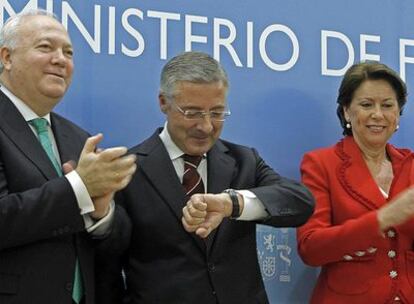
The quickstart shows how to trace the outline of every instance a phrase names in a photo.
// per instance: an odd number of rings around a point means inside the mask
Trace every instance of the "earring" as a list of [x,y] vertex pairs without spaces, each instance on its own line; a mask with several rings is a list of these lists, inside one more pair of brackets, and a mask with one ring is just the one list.
[[396,125],[396,130],[395,128],[396,132],[399,128],[399,125]]
[[347,130],[348,129],[351,129],[351,124],[348,122],[346,125]]

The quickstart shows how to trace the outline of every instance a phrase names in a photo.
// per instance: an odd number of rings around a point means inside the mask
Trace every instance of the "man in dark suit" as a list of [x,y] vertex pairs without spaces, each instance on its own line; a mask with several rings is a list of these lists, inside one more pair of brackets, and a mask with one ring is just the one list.
[[[230,115],[226,100],[228,85],[226,73],[217,61],[204,53],[188,52],[175,57],[167,63],[162,72],[159,100],[161,110],[167,117],[166,125],[142,143],[131,149],[130,153],[137,156],[138,168],[129,185],[116,196],[119,211],[115,217],[112,233],[101,245],[98,256],[97,295],[99,303],[124,303],[201,304],[239,304],[268,303],[258,264],[256,248],[256,223],[281,227],[298,226],[304,223],[313,212],[313,199],[309,191],[299,183],[280,176],[269,167],[254,149],[238,145],[219,138],[226,116]],[[125,252],[118,249],[124,247],[121,238],[129,245]],[[125,284],[122,279],[121,268],[124,268]]]
[[124,156],[127,151],[125,146],[96,151],[96,145],[103,139],[101,134],[89,138],[87,133],[72,123],[51,111],[65,93],[71,81],[73,68],[71,41],[64,27],[45,11],[38,10],[19,14],[10,18],[0,32],[0,180],[0,303],[26,304],[31,303],[69,304],[74,303],[94,304],[94,251],[90,234],[99,236],[106,233],[114,212],[111,202],[114,192],[126,186],[135,170],[135,156]]

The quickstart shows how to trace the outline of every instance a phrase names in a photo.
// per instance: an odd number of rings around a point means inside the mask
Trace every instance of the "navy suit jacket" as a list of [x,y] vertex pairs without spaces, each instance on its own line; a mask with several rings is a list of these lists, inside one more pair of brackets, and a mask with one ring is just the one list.
[[[26,304],[31,303],[70,304],[76,256],[79,258],[86,292],[86,304],[94,304],[93,250],[90,244],[73,190],[66,178],[59,178],[45,151],[23,117],[10,100],[0,91],[0,265],[0,303]],[[71,160],[77,161],[88,134],[72,123],[56,114],[51,113],[51,123],[62,163]]]
[[[194,234],[185,231],[181,221],[182,209],[186,202],[185,193],[166,150],[159,136],[160,129],[155,134],[141,144],[131,149],[130,153],[137,154],[138,168],[130,184],[116,198],[118,205],[112,233],[101,245],[98,258],[97,293],[98,303],[122,303],[122,298],[126,303],[205,304],[239,304],[268,303],[257,259],[255,222],[230,220],[225,218],[212,237],[206,243]],[[254,149],[219,140],[207,154],[208,178],[208,193],[219,193],[228,188],[251,190],[263,203],[270,215],[260,223],[277,227],[298,226],[304,223],[313,212],[313,199],[310,193],[303,185],[280,176],[267,166]],[[127,290],[124,292],[120,271],[121,266],[125,270]]]

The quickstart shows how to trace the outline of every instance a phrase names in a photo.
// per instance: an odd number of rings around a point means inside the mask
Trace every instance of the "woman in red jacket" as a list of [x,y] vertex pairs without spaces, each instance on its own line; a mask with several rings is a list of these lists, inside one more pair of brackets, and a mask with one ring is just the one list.
[[400,116],[406,101],[407,92],[405,84],[395,72],[383,64],[371,62],[355,64],[346,73],[339,89],[337,113],[346,136],[336,145],[306,153],[301,164],[302,180],[312,192],[316,200],[316,206],[314,214],[306,224],[298,229],[298,247],[299,253],[304,262],[312,266],[323,266],[312,296],[311,303],[347,304],[414,303],[414,188],[410,187],[412,183],[412,155],[410,151],[392,146],[388,141],[398,127]]

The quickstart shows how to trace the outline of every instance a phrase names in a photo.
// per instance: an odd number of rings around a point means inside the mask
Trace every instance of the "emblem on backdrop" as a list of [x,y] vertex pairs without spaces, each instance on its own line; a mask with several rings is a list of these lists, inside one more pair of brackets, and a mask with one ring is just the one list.
[[289,229],[285,228],[277,229],[260,225],[257,225],[257,243],[258,257],[262,275],[264,281],[276,280],[282,282],[290,282],[291,280],[290,270],[292,262],[290,256],[292,249],[289,243]]

